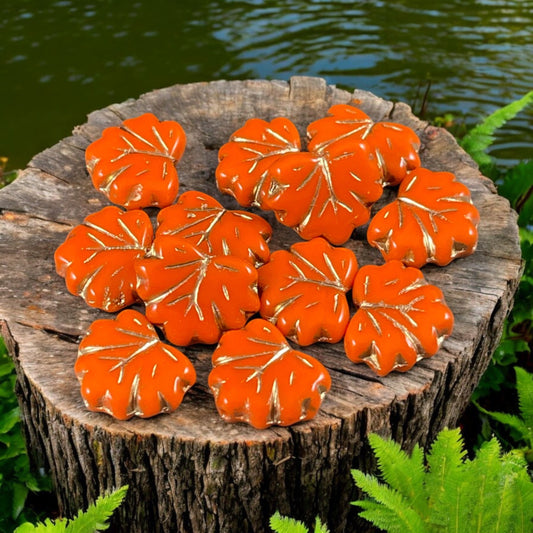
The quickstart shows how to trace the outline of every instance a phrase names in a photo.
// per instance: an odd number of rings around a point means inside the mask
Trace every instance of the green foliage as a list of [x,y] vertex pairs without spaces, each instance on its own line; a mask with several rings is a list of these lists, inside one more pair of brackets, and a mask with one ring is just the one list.
[[529,160],[518,164],[507,172],[497,184],[499,193],[510,201],[512,207],[519,213],[518,224],[523,228],[533,224],[533,160]]
[[94,504],[89,506],[85,512],[80,511],[76,517],[72,520],[64,519],[59,519],[55,521],[48,519],[43,523],[39,523],[35,525],[28,523],[24,523],[15,530],[16,533],[90,533],[107,530],[109,526],[108,521],[112,514],[122,502],[127,492],[128,486],[124,486],[110,494],[99,497]]
[[519,411],[519,415],[508,413],[496,412],[490,411],[477,404],[476,405],[481,412],[489,416],[498,422],[508,426],[517,434],[517,442],[525,445],[524,453],[528,461],[533,462],[533,376],[522,368],[518,366],[515,367],[516,377],[516,387],[518,395]]
[[527,533],[533,529],[533,483],[528,475],[526,463],[520,455],[512,453],[502,455],[498,441],[493,439],[483,444],[473,460],[466,459],[460,430],[444,430],[438,436],[424,462],[422,451],[417,446],[410,457],[397,444],[375,435],[368,436],[371,446],[377,458],[381,479],[357,470],[351,471],[356,485],[371,498],[352,502],[361,508],[360,516],[389,533],[477,532],[506,533]]
[[8,355],[3,342],[0,337],[0,531],[11,531],[19,524],[33,517],[32,511],[25,509],[25,504],[30,491],[35,492],[46,490],[50,490],[50,482],[46,477],[33,474],[31,471],[23,437],[21,432],[19,410],[16,398],[14,394],[15,375],[13,363]]
[[[291,518],[281,516],[277,511],[270,519],[270,526],[273,531],[277,533],[309,533],[308,528],[301,522]],[[330,533],[326,525],[322,524],[320,519],[317,515],[315,522],[313,533]]]
[[492,164],[492,160],[488,154],[486,154],[486,150],[494,141],[494,132],[518,114],[522,110],[533,102],[533,91],[531,91],[523,97],[497,110],[486,118],[479,124],[467,133],[460,142],[461,145],[479,165],[481,167],[488,167]]
[[[500,170],[486,151],[494,141],[494,132],[520,111],[533,102],[533,90],[522,98],[496,111],[468,133],[460,142],[463,147],[480,165],[483,172],[494,180],[500,194],[508,199],[512,207],[517,211],[521,246],[525,267],[515,298],[515,304],[505,324],[502,339],[493,356],[492,361],[473,395],[472,399],[479,408],[482,427],[480,440],[494,434],[509,448],[524,445],[523,432],[517,429],[516,424],[507,424],[508,432],[505,427],[492,424],[496,418],[487,415],[487,411],[480,407],[480,400],[486,398],[489,403],[510,403],[507,399],[514,397],[514,366],[527,366],[531,359],[531,351],[533,347],[533,160],[522,162],[509,169]],[[518,415],[516,411],[512,416]]]
[[533,232],[525,228],[520,228],[520,235],[522,255],[525,265],[524,271],[517,291],[515,295],[515,303],[505,323],[502,338],[493,356],[490,364],[474,393],[472,399],[477,402],[481,398],[487,397],[494,393],[514,386],[514,376],[513,367],[523,361],[527,361],[530,356],[533,343]]

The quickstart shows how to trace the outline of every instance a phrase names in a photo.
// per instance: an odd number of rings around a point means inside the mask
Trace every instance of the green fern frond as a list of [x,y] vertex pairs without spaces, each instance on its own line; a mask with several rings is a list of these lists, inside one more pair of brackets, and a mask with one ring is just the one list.
[[378,505],[368,505],[366,500],[352,502],[352,504],[362,507],[365,513],[365,517],[377,525],[379,523],[384,524],[385,516],[387,525],[386,530],[390,533],[425,533],[429,530],[427,530],[422,519],[415,510],[411,508],[410,501],[397,491],[381,483],[373,476],[365,474],[362,471],[354,469],[351,473],[354,480],[357,486],[375,500]]
[[523,468],[517,475],[515,482],[512,486],[514,506],[513,504],[512,529],[508,529],[512,533],[527,533],[533,531],[533,484],[527,470]]
[[47,519],[46,520],[35,525],[27,522],[17,527],[14,533],[65,533],[68,521],[67,519],[61,519],[54,521]]
[[[519,479],[523,474],[527,472],[527,464],[522,453],[521,454],[514,451],[504,455],[501,459],[499,496],[495,511],[495,519],[491,526],[495,531],[527,531],[524,527],[527,523],[528,519],[524,512],[520,510],[520,504],[517,503],[516,487],[520,485]],[[523,489],[527,495],[528,490],[533,496],[533,488],[529,482],[529,486],[524,486]],[[515,527],[520,523],[523,523],[520,528]],[[522,494],[520,494],[518,499],[522,499]],[[530,516],[529,521],[530,523],[533,516]],[[518,519],[516,515],[520,515]]]
[[529,448],[533,448],[533,376],[525,370],[518,366],[515,367],[516,379],[516,387],[518,395],[520,416],[512,414],[490,411],[484,408],[476,402],[473,403],[481,412],[489,416],[500,423],[508,425],[520,433],[524,441],[528,444]]
[[[357,486],[371,498],[352,502],[361,508],[359,515],[389,533],[427,532],[436,533],[530,533],[533,529],[533,482],[529,476],[525,456],[517,451],[502,455],[500,443],[495,438],[483,444],[474,458],[470,461],[466,456],[460,430],[441,430],[426,458],[428,470],[423,473],[422,491],[426,499],[425,513],[417,512],[412,500],[391,486],[381,483],[376,476],[365,474],[359,470],[352,470],[352,475]],[[393,444],[380,442],[380,437],[369,436],[380,466],[391,460],[405,462],[409,460]],[[387,476],[394,484],[398,484],[397,469]],[[420,488],[419,473],[414,472],[415,484]],[[388,464],[384,470],[392,468]]]
[[109,526],[108,520],[118,506],[122,503],[129,486],[124,486],[109,494],[98,497],[95,503],[89,506],[85,512],[80,511],[76,517],[69,523],[66,532],[69,533],[86,533],[107,530]]
[[475,533],[479,533],[491,530],[498,515],[497,511],[500,498],[502,465],[500,458],[501,452],[500,444],[496,439],[492,439],[481,446],[474,460],[465,462],[463,472],[463,482],[460,487],[461,500],[460,504],[461,514],[461,530]]
[[522,437],[522,439],[527,440],[529,437],[529,429],[521,417],[517,415],[506,413],[489,411],[480,405],[476,402],[473,402],[480,412],[489,416],[495,420],[512,428],[519,433]]
[[423,449],[416,445],[410,457],[394,440],[384,440],[375,434],[371,434],[368,439],[377,459],[379,470],[384,481],[408,500],[416,511],[423,514],[425,513],[426,501],[424,490],[424,477],[425,473]]
[[270,527],[274,532],[279,533],[308,533],[308,529],[303,523],[292,518],[282,516],[278,511],[270,517]]
[[494,132],[518,114],[522,110],[533,102],[533,91],[531,91],[523,97],[497,110],[486,118],[469,132],[459,143],[463,148],[480,166],[490,164],[492,159],[484,152],[494,141]]
[[522,418],[529,431],[530,441],[533,446],[533,375],[529,373],[524,369],[516,365],[515,369],[517,390],[519,403],[519,410]]
[[375,526],[390,533],[404,533],[405,531],[402,524],[399,522],[397,513],[372,500],[361,500],[361,501],[352,502],[363,509],[359,514],[360,517],[365,519],[370,522]]
[[426,475],[425,488],[428,499],[429,517],[431,517],[431,522],[443,530],[451,533],[460,532],[463,509],[460,488],[462,481],[462,470],[466,453],[460,431],[459,429],[446,429],[441,431],[432,445],[427,457],[428,471]]
[[312,533],[330,533],[328,528],[326,524],[322,524],[322,523],[319,517],[317,515],[315,522],[314,532]]
[[[294,519],[280,515],[277,511],[270,519],[269,523],[272,530],[277,533],[307,533],[309,531],[303,523]],[[329,533],[329,530],[326,524],[322,524],[320,519],[317,515],[315,522],[313,533]]]
[[[460,477],[460,472],[466,452],[463,445],[461,434],[459,429],[446,429],[441,431],[432,445],[427,458],[428,471],[426,475],[425,484],[425,488],[429,501],[428,503],[430,507],[437,509],[441,508],[439,505],[442,500],[444,494],[448,492],[454,495],[456,486]],[[449,515],[443,517],[446,521]]]
[[61,519],[54,521],[48,519],[43,523],[39,523],[34,525],[27,523],[23,524],[16,529],[14,533],[93,533],[106,530],[109,526],[108,521],[114,511],[122,502],[128,489],[127,484],[110,494],[98,497],[95,503],[89,506],[86,512],[80,511],[73,520]]

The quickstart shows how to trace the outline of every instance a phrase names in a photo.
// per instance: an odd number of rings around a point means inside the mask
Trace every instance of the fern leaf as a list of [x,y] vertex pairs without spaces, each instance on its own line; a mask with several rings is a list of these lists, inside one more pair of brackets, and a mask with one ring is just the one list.
[[327,528],[326,524],[322,524],[322,523],[319,517],[317,515],[315,522],[315,524],[314,533],[329,533],[329,529]]
[[496,182],[498,186],[498,192],[509,200],[513,208],[519,212],[528,199],[530,191],[533,186],[533,159],[519,163],[508,170],[503,177]]
[[352,504],[364,508],[365,517],[376,525],[384,523],[382,521],[386,516],[386,530],[390,533],[426,533],[427,531],[423,520],[416,511],[411,508],[410,503],[406,498],[397,491],[379,482],[376,477],[364,474],[361,470],[352,470],[352,476],[357,486],[375,500],[376,505],[369,504],[366,500],[352,502]]
[[515,366],[517,391],[519,402],[519,409],[524,423],[528,430],[529,444],[532,449],[533,447],[533,376],[524,369],[518,366]]
[[513,528],[509,530],[512,533],[530,533],[533,529],[533,483],[525,467],[517,476],[516,481],[513,486],[514,498],[514,504]]
[[464,448],[462,437],[459,429],[446,429],[441,431],[432,445],[429,453],[427,456],[428,472],[426,476],[426,491],[431,495],[435,495],[444,490],[445,482],[450,474],[462,468],[466,452]]
[[402,525],[398,523],[398,518],[395,512],[372,500],[361,500],[363,501],[352,502],[363,509],[359,514],[360,517],[370,522],[376,527],[389,533],[404,533],[405,529],[402,529]]
[[491,162],[491,158],[483,152],[494,142],[494,132],[508,121],[515,117],[520,111],[533,102],[533,91],[531,91],[523,97],[497,110],[486,118],[479,124],[475,127],[461,140],[460,144],[480,166]]
[[460,505],[458,488],[460,484],[464,458],[466,453],[463,446],[463,441],[459,429],[450,430],[446,429],[439,433],[426,458],[428,466],[425,483],[425,491],[428,497],[429,513],[432,523],[442,527],[449,528],[450,532],[460,530],[460,518],[459,513]]
[[410,502],[413,508],[422,515],[426,513],[426,500],[424,492],[424,475],[425,473],[423,452],[419,446],[415,446],[411,457],[405,452],[401,448],[397,443],[392,440],[385,440],[376,434],[372,434],[368,437],[371,446],[377,459],[378,465],[382,478],[391,488],[396,490]]
[[484,408],[475,402],[474,403],[480,411],[501,423],[511,427],[521,434],[523,440],[527,442],[530,448],[533,448],[533,376],[525,370],[518,366],[515,367],[516,377],[516,386],[518,395],[519,403],[520,416],[512,414],[488,411]]
[[35,525],[28,523],[23,524],[16,529],[14,533],[92,533],[108,529],[107,521],[113,512],[120,504],[125,496],[128,487],[127,484],[109,495],[101,496],[96,500],[95,504],[89,506],[86,512],[80,511],[77,517],[71,520],[61,519],[54,521],[46,519],[44,523],[39,523]]
[[473,401],[479,411],[489,416],[495,420],[501,423],[509,426],[516,430],[521,435],[524,440],[529,440],[530,432],[530,428],[528,428],[523,419],[518,416],[513,414],[489,411],[484,408],[480,405]]
[[115,510],[122,502],[129,487],[126,485],[107,495],[98,497],[95,503],[89,506],[85,512],[80,511],[76,517],[70,521],[66,529],[66,533],[89,533],[106,530],[110,526],[107,522]]
[[47,518],[44,522],[40,522],[35,525],[28,522],[22,524],[15,529],[14,533],[63,533],[66,531],[67,523],[67,519],[60,519],[53,521]]
[[517,483],[519,484],[519,478],[527,469],[527,464],[522,454],[513,451],[505,455],[501,461],[499,495],[496,510],[496,518],[492,526],[495,531],[499,531],[510,532],[515,530],[515,526],[521,521],[516,519],[517,510],[520,514],[520,506],[517,502],[516,495]]
[[308,533],[308,530],[305,525],[301,522],[289,517],[284,517],[278,511],[275,514],[271,516],[269,524],[272,530],[277,533]]
[[460,504],[462,511],[461,526],[462,530],[477,533],[491,530],[498,516],[497,511],[500,498],[502,466],[500,459],[501,449],[499,443],[496,439],[492,439],[481,446],[475,458],[471,461],[466,461],[460,490],[461,498]]

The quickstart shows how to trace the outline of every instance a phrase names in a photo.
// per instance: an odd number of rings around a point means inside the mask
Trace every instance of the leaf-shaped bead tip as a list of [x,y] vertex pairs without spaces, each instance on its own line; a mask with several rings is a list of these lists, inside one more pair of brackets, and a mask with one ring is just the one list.
[[203,343],[210,344],[218,341],[224,330],[241,328],[246,322],[249,316],[259,310],[260,304],[257,292],[257,269],[248,262],[240,258],[231,256],[211,256],[203,253],[189,242],[181,238],[170,235],[163,235],[155,238],[151,249],[146,258],[136,261],[135,267],[138,281],[137,292],[146,305],[146,316],[153,323],[162,327],[168,340],[175,344],[183,346],[195,343]]
[[441,289],[428,283],[419,269],[412,267],[406,267],[399,261],[390,261],[382,265],[367,265],[361,268],[356,275],[352,294],[354,302],[358,307],[348,326],[345,337],[345,351],[349,359],[357,363],[365,363],[379,375],[384,376],[394,370],[403,372],[409,370],[417,361],[435,354],[446,337],[450,335],[453,327],[453,314],[446,304]]
[[88,409],[109,414],[118,419],[125,420],[135,416],[144,418],[174,411],[180,405],[185,394],[196,381],[196,374],[193,366],[187,357],[174,347],[160,341],[157,333],[150,322],[139,312],[132,310],[124,310],[115,319],[103,319],[94,321],[79,346],[79,354],[75,364],[75,371],[81,385],[81,394]]
[[465,185],[455,180],[455,176],[448,172],[435,172],[422,168],[409,173],[399,187],[397,199],[377,212],[368,227],[367,237],[370,244],[380,250],[385,260],[398,259],[410,266],[421,267],[427,263],[434,263],[440,266],[448,265],[453,259],[472,254],[477,246],[479,213],[471,202],[470,191]]
[[277,218],[281,223],[294,229],[305,240],[323,236],[332,244],[340,245],[347,241],[355,228],[364,224],[369,220],[371,204],[378,200],[382,194],[381,173],[377,162],[370,149],[362,143],[354,143],[345,141],[332,144],[322,152],[304,152],[287,154],[280,158],[269,168],[265,185],[267,192],[263,199],[263,207],[274,211]]
[[85,152],[86,165],[94,186],[108,197],[110,201],[128,209],[141,208],[152,206],[163,207],[172,204],[178,195],[179,185],[178,173],[175,166],[184,153],[186,141],[186,135],[180,124],[174,121],[160,121],[150,112],[137,117],[125,120],[120,126],[106,128],[99,139],[89,145]]
[[315,238],[310,241],[297,243],[291,246],[290,251],[284,250],[275,251],[268,263],[259,268],[259,287],[261,302],[260,315],[275,324],[285,336],[304,346],[320,341],[334,343],[341,340],[345,332],[349,319],[349,307],[345,293],[350,290],[357,270],[357,261],[354,253],[350,249],[333,247],[324,238]]
[[144,256],[151,245],[153,237],[153,229],[148,215],[143,210],[134,210],[126,212],[115,206],[108,206],[86,217],[83,223],[71,230],[66,239],[56,250],[54,256],[57,273],[64,278],[69,292],[82,297],[89,306],[99,308],[109,312],[115,312],[137,301],[134,261]]
[[301,142],[298,131],[293,123],[288,119],[279,116],[270,122],[257,118],[249,119],[244,126],[233,133],[229,141],[220,148],[218,156],[220,160],[215,172],[218,188],[223,192],[231,195],[243,206],[257,205],[262,207],[262,198],[264,194],[264,189],[263,185],[266,171],[272,163],[285,154],[299,151]]
[[375,122],[365,113],[356,107],[345,104],[338,104],[331,107],[328,111],[329,116],[313,122],[308,126],[307,131],[309,139],[308,150],[320,153],[335,143],[347,141],[352,142],[364,142],[370,147],[381,169],[384,184],[391,185],[396,185],[404,179],[408,171],[419,167],[421,163],[418,153],[420,141],[416,133],[409,127],[401,124],[390,122]]
[[246,260],[257,267],[269,260],[270,251],[267,243],[272,235],[272,229],[269,223],[260,216],[243,211],[225,209],[217,200],[206,194],[196,191],[189,191],[180,195],[177,203],[161,210],[158,216],[158,227],[156,235],[174,235],[189,240],[197,248],[204,253],[210,255],[232,255]]
[[288,426],[315,416],[321,404],[324,395],[330,389],[331,381],[328,371],[320,362],[308,355],[292,349],[281,332],[273,325],[262,319],[254,319],[248,323],[244,329],[224,333],[212,357],[213,368],[208,379],[209,385],[214,395],[217,408],[223,419],[229,422],[245,422],[260,430],[273,425]]

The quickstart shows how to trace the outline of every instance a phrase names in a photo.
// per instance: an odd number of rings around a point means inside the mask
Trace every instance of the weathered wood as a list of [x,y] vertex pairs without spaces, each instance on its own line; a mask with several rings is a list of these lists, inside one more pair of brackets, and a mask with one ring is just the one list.
[[[322,79],[295,77],[289,83],[277,81],[214,82],[172,86],[89,114],[88,122],[76,128],[72,136],[35,156],[20,178],[0,192],[0,315],[3,335],[17,368],[19,397],[25,434],[34,462],[51,469],[62,512],[72,514],[102,492],[127,483],[131,487],[114,523],[117,531],[140,532],[266,532],[269,516],[276,510],[310,522],[318,513],[335,532],[356,530],[355,510],[348,504],[355,496],[349,473],[351,467],[368,467],[373,461],[364,437],[371,431],[396,438],[406,449],[430,443],[443,427],[455,425],[496,346],[522,270],[515,213],[447,132],[419,121],[405,104],[392,104],[361,90],[349,93],[328,85]],[[364,366],[348,362],[341,345],[316,345],[305,350],[319,358],[330,370],[333,386],[315,420],[290,427],[259,431],[244,425],[228,425],[218,417],[207,383],[212,347],[198,346],[184,349],[198,369],[198,382],[175,413],[146,420],[117,421],[85,410],[73,370],[78,340],[92,321],[106,314],[88,308],[83,301],[70,295],[54,270],[53,253],[70,229],[107,202],[93,189],[84,166],[84,148],[107,127],[149,110],[162,119],[179,120],[187,133],[188,147],[178,166],[182,190],[197,189],[216,196],[228,207],[235,207],[234,201],[217,193],[214,177],[218,149],[247,118],[286,116],[294,121],[303,135],[307,123],[324,115],[331,104],[356,100],[375,120],[388,119],[411,125],[421,137],[423,166],[454,172],[470,189],[481,216],[478,251],[443,268],[429,266],[423,269],[428,280],[441,287],[456,318],[455,330],[437,355],[418,364],[411,372],[379,378]],[[364,244],[364,229],[359,229],[347,245],[355,251],[360,264],[382,262],[377,251]],[[266,214],[274,229],[272,249],[286,247],[298,238]]]

